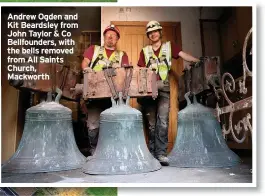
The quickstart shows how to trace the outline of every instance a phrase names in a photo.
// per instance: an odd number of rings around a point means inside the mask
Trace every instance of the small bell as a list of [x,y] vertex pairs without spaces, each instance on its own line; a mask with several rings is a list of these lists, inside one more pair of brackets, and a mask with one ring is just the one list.
[[111,175],[116,174],[125,174],[144,173],[154,171],[160,169],[161,167],[160,163],[155,159],[149,151],[146,145],[143,129],[142,118],[141,112],[129,106],[129,97],[128,97],[125,105],[123,102],[121,93],[118,104],[112,99],[112,107],[102,112],[100,116],[100,127],[98,143],[95,151],[93,155],[83,167],[83,172],[90,174],[107,174]]
[[49,172],[74,169],[80,168],[85,161],[85,157],[80,152],[76,144],[72,126],[72,111],[58,103],[61,95],[61,91],[57,89],[58,94],[54,103],[49,92],[47,102],[43,102],[26,110],[26,119],[23,134],[18,148],[14,155],[2,166],[2,172],[19,173],[26,173]]
[[178,132],[174,146],[172,150],[168,156],[170,166],[181,167],[227,167],[234,166],[240,163],[240,159],[234,152],[230,150],[225,141],[223,137],[220,125],[213,114],[213,109],[208,108],[198,103],[194,94],[194,102],[192,105],[188,97],[188,93],[186,93],[185,97],[187,101],[187,107],[182,110],[178,113]]

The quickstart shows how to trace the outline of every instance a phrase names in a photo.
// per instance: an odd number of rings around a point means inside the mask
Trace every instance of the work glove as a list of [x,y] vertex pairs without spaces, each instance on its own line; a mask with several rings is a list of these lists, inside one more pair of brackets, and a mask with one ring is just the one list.
[[90,68],[88,66],[87,68],[83,69],[83,74],[87,73]]
[[204,62],[206,58],[207,57],[200,57],[199,59],[200,61],[195,63],[194,66],[194,67],[198,67],[201,66]]

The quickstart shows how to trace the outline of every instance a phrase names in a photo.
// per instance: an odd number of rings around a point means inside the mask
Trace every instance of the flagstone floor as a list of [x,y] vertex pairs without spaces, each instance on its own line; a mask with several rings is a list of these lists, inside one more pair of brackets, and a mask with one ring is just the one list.
[[157,171],[147,173],[128,175],[92,175],[84,174],[81,169],[66,171],[45,173],[27,174],[20,174],[2,173],[2,183],[252,183],[252,172],[251,159],[245,159],[242,164],[235,167],[229,168],[186,168],[164,167]]

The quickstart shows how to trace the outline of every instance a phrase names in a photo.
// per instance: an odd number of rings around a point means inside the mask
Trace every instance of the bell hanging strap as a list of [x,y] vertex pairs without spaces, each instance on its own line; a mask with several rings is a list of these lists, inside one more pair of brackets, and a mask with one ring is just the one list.
[[171,52],[170,48],[171,48],[170,42],[165,42],[167,43],[163,43],[159,56],[158,61],[159,61],[158,68],[158,72],[162,80],[164,81],[168,79],[168,73],[170,69],[171,65]]
[[94,61],[93,61],[90,67],[93,69],[96,65],[97,65],[98,61],[103,59],[104,49],[104,47],[102,46],[94,46],[96,47],[94,51],[93,60],[96,55],[96,57]]

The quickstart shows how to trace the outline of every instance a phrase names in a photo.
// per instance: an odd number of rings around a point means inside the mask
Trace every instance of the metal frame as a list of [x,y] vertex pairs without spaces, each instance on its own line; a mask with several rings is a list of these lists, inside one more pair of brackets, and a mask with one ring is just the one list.
[[[229,105],[221,108],[217,102],[216,108],[216,112],[217,118],[220,123],[220,115],[227,113],[229,113],[229,119],[228,130],[226,124],[222,125],[222,130],[224,138],[231,133],[234,140],[238,143],[243,143],[247,136],[248,131],[252,134],[251,115],[250,113],[247,113],[245,117],[243,117],[233,128],[233,123],[232,121],[234,112],[241,110],[246,110],[244,109],[252,108],[252,96],[246,98],[242,100],[236,102],[232,102],[227,95],[226,91],[230,93],[235,93],[236,89],[235,81],[233,77],[230,73],[227,72],[223,74],[221,82],[221,89],[215,89],[215,93],[218,99],[220,99],[220,94],[222,94]],[[249,69],[246,60],[246,53],[248,41],[252,33],[252,27],[248,33],[244,41],[242,57],[243,59],[243,78],[239,82],[239,86],[238,86],[240,94],[247,94],[247,89],[245,85],[247,76],[252,78],[252,73]],[[235,130],[238,135],[243,131],[243,134],[242,138],[238,138],[235,134]],[[229,82],[228,80],[229,77]]]

